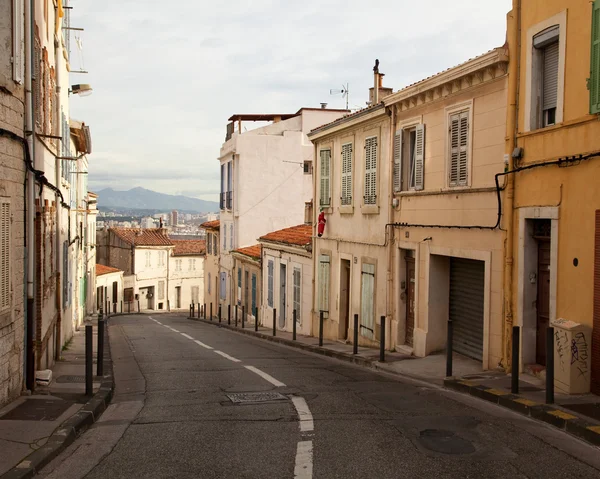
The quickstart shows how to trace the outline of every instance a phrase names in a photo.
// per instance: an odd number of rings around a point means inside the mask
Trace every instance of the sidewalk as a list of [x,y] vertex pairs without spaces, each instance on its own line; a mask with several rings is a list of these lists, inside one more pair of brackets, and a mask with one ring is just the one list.
[[[112,367],[108,342],[108,327],[105,328],[104,377],[94,377],[94,396],[85,396],[85,325],[92,324],[94,328],[94,358],[96,358],[97,336],[97,320],[88,318],[80,330],[75,332],[73,338],[61,352],[61,359],[52,367],[52,382],[45,386],[36,386],[35,395],[22,396],[0,410],[0,474],[2,479],[30,477],[56,456],[89,426],[95,422],[106,407],[112,396],[113,386]],[[96,373],[96,363],[94,359],[94,376]]]
[[453,354],[453,378],[446,378],[446,353],[431,354],[423,359],[399,352],[385,352],[385,362],[379,362],[379,351],[371,348],[358,347],[358,354],[353,355],[353,345],[325,339],[321,348],[318,344],[318,338],[297,334],[297,341],[292,341],[292,333],[277,330],[275,337],[272,329],[259,326],[258,332],[254,332],[254,324],[247,324],[243,330],[239,321],[237,329],[234,324],[228,325],[226,319],[219,324],[216,318],[211,321],[201,318],[190,318],[268,340],[390,373],[424,381],[471,395],[511,409],[522,414],[548,423],[595,445],[600,446],[600,397],[592,395],[572,396],[555,393],[554,405],[545,405],[545,391],[543,382],[536,378],[525,375],[521,376],[519,395],[511,395],[511,377],[503,371],[483,371],[480,362],[465,357],[457,353]]

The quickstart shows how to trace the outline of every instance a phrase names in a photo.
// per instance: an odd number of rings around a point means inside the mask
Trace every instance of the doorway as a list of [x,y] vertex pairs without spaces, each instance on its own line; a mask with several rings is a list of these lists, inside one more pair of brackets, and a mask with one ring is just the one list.
[[551,255],[550,240],[550,220],[536,220],[534,224],[534,238],[537,242],[538,249],[537,260],[537,282],[536,311],[536,363],[543,366],[546,366],[546,336],[549,325],[550,313],[549,309],[550,305],[550,259]]
[[244,302],[245,310],[246,312],[250,311],[249,296],[249,273],[246,269],[244,276]]
[[177,309],[181,309],[181,286],[176,286],[175,289],[176,296],[175,301],[175,308]]
[[406,291],[407,295],[406,308],[406,336],[405,343],[409,346],[413,347],[413,341],[415,318],[415,263],[415,259],[412,255],[412,249],[406,252]]
[[349,339],[350,309],[350,260],[342,259],[340,263],[340,328],[339,335],[340,339],[346,340]]
[[287,269],[285,264],[280,264],[280,304],[279,325],[280,329],[285,329],[286,323],[286,306],[287,302],[286,293],[286,285],[287,277],[286,273]]

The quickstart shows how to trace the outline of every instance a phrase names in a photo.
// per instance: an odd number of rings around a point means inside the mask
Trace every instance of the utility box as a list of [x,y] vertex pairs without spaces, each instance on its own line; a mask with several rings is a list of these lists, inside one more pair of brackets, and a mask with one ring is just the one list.
[[554,329],[554,378],[555,389],[563,393],[572,394],[584,394],[590,392],[591,365],[591,347],[592,331],[590,327],[576,322],[561,318],[551,321],[551,325]]

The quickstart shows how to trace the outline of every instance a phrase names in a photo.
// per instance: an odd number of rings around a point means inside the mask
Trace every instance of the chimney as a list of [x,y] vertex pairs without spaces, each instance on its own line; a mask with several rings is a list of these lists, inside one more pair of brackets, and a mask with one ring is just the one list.
[[305,214],[304,223],[308,225],[312,225],[313,221],[313,204],[312,200],[310,201],[305,203]]
[[328,104],[326,103],[320,103],[321,107],[321,109],[326,109]]
[[386,88],[382,85],[385,74],[379,72],[379,61],[377,58],[373,69],[374,73],[374,86],[369,89],[369,105],[375,105],[382,101],[386,97],[393,93],[393,88]]
[[163,228],[163,221],[162,217],[163,216],[159,217],[159,228]]

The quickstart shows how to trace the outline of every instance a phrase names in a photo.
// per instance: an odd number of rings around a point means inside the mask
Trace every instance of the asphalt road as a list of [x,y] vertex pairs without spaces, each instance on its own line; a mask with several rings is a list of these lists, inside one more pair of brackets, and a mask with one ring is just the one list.
[[[110,320],[110,341],[116,381],[116,397],[99,421],[39,474],[54,479],[87,478],[385,478],[600,478],[600,450],[547,426],[485,402],[419,382],[397,378],[169,314],[150,316],[117,317]],[[278,393],[282,396],[239,396],[235,393]],[[234,403],[231,399],[250,399],[255,402]]]

